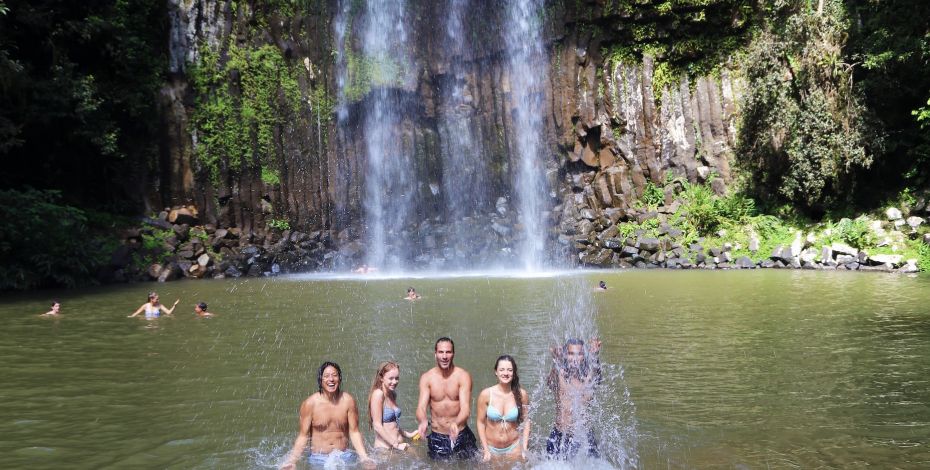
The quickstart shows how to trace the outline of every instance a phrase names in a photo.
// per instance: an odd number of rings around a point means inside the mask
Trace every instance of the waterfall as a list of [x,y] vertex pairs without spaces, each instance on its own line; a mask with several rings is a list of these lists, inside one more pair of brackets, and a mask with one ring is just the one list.
[[516,172],[514,184],[514,193],[517,199],[523,236],[518,250],[524,269],[531,271],[545,266],[547,259],[545,255],[545,242],[548,225],[544,219],[547,215],[546,198],[545,161],[547,157],[547,150],[543,141],[543,132],[544,86],[547,76],[548,65],[542,40],[542,18],[543,6],[541,0],[513,0],[509,5],[504,35],[508,53],[507,66],[511,91],[513,128],[510,153],[512,160],[516,160]]
[[450,0],[443,38],[443,56],[450,58],[446,78],[441,87],[443,108],[439,120],[439,132],[442,144],[442,183],[445,219],[449,226],[450,264],[456,268],[471,267],[482,262],[480,237],[472,237],[471,229],[490,230],[488,224],[477,224],[483,213],[491,211],[487,181],[489,177],[485,160],[473,130],[474,109],[472,91],[465,62],[469,57],[466,31],[464,21],[470,0]]

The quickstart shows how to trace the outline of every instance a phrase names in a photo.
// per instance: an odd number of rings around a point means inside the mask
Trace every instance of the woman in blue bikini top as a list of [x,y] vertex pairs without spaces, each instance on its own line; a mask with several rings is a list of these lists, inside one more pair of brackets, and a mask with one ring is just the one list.
[[485,389],[479,394],[477,405],[477,428],[482,447],[484,461],[501,458],[513,460],[525,460],[531,423],[526,416],[529,404],[529,397],[525,389],[520,388],[517,365],[514,359],[507,354],[498,358],[495,364],[495,373],[499,383]]
[[397,404],[396,393],[396,388],[399,382],[399,365],[393,361],[387,361],[380,364],[374,378],[369,395],[369,426],[375,433],[375,440],[374,445],[375,449],[383,449],[406,450],[410,445],[403,441],[405,437],[416,439],[420,436],[416,431],[408,433],[403,431],[400,426],[401,410]]

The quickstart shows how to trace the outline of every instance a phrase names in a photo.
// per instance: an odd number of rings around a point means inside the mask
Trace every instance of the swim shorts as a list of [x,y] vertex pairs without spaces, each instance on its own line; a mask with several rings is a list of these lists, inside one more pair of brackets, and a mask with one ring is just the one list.
[[451,441],[449,435],[432,432],[427,436],[428,454],[431,459],[438,460],[448,460],[454,458],[460,460],[472,459],[476,456],[478,450],[475,436],[467,425],[465,428],[460,431],[454,444]]
[[[547,440],[546,447],[547,453],[551,459],[569,459],[578,454],[584,444],[575,439],[571,434],[564,434],[559,430],[554,427]],[[588,456],[597,458],[599,455],[595,438],[593,433],[590,429],[587,433],[587,443],[586,448]]]
[[312,468],[341,468],[350,465],[354,465],[357,461],[357,454],[353,451],[348,449],[344,451],[334,450],[329,453],[313,453],[308,456],[308,462]]

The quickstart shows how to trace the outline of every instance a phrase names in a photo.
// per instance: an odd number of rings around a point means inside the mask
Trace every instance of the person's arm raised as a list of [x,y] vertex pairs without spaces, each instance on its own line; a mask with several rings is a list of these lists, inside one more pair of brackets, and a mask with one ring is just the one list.
[[419,391],[418,404],[416,410],[416,417],[418,424],[417,432],[418,432],[421,438],[425,438],[428,425],[427,416],[427,408],[429,404],[430,396],[430,390],[428,377],[429,371],[421,376],[419,384]]
[[292,448],[287,457],[280,467],[282,469],[294,469],[297,462],[300,458],[310,437],[310,432],[312,421],[313,407],[311,403],[311,399],[307,398],[301,405],[299,413],[299,427],[298,434],[295,440]]
[[171,315],[178,304],[180,299],[176,299],[176,300],[173,305],[170,309],[166,308],[162,304],[161,309],[165,311],[167,315]]
[[602,343],[597,337],[590,339],[589,345],[589,349],[591,356],[591,374],[590,379],[596,386],[602,382],[602,371],[600,359],[600,351]]

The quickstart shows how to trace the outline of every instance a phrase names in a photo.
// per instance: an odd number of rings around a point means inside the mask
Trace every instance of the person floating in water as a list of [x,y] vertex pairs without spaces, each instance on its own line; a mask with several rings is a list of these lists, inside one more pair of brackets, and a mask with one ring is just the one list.
[[408,287],[406,293],[405,301],[406,300],[417,300],[421,298],[421,296],[417,293],[413,287]]
[[[432,431],[427,437],[429,458],[447,460],[453,458],[462,460],[473,458],[477,452],[476,438],[467,425],[470,412],[470,402],[472,387],[472,377],[466,370],[454,365],[454,343],[449,337],[441,337],[434,345],[434,353],[437,365],[421,375],[419,386],[419,398],[416,413],[419,435],[425,435],[428,426]],[[427,416],[428,411],[431,416],[431,422]]]
[[55,300],[54,300],[51,305],[51,310],[43,314],[40,315],[43,316],[58,316],[60,313],[60,309],[61,305],[59,301]]
[[166,315],[171,315],[174,309],[179,303],[180,299],[176,300],[170,309],[159,303],[159,296],[155,291],[149,293],[148,298],[148,302],[139,307],[130,317],[134,317],[145,311],[145,319],[154,319],[159,317],[163,313]]
[[595,388],[602,381],[602,375],[599,358],[601,342],[595,338],[590,341],[587,351],[583,341],[579,339],[570,339],[560,348],[553,348],[554,363],[547,379],[547,385],[555,396],[556,414],[554,426],[547,440],[546,449],[550,458],[563,459],[573,458],[585,446],[587,455],[594,457],[598,456],[597,443],[594,436],[588,410]]
[[368,397],[369,411],[369,428],[375,431],[374,448],[386,450],[390,449],[402,451],[407,450],[410,445],[403,441],[405,437],[418,440],[420,435],[416,432],[404,432],[400,426],[401,410],[397,403],[396,390],[399,380],[399,365],[393,361],[385,361],[378,366]]
[[[323,467],[333,463],[353,464],[357,460],[367,464],[372,463],[367,454],[358,425],[358,410],[355,400],[349,393],[341,391],[341,370],[337,364],[332,362],[324,362],[319,368],[317,377],[318,391],[303,401],[299,410],[299,430],[291,451],[280,468],[285,469],[294,469],[309,440],[311,451],[308,461],[312,467]],[[355,452],[348,450],[350,441]]]
[[530,427],[530,423],[527,417],[529,406],[529,397],[525,389],[520,387],[518,371],[516,362],[510,355],[502,355],[497,359],[494,369],[499,383],[481,391],[478,396],[476,426],[481,443],[484,461],[498,458],[513,460],[526,458]]
[[594,290],[607,290],[608,288],[605,281],[601,280],[603,281],[599,281],[599,283],[596,289]]
[[194,306],[194,311],[197,316],[202,318],[215,316],[213,313],[207,311],[208,304],[204,302],[200,302]]

